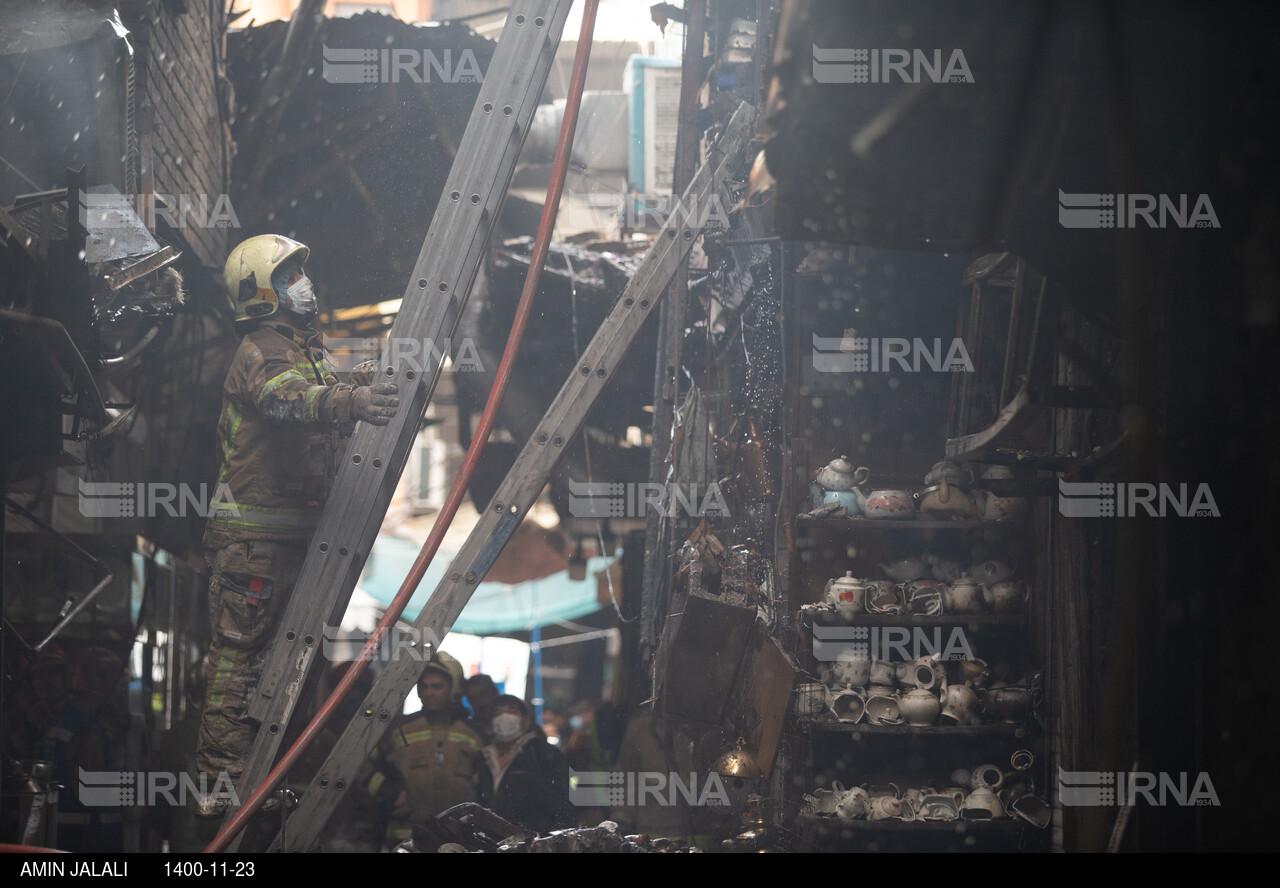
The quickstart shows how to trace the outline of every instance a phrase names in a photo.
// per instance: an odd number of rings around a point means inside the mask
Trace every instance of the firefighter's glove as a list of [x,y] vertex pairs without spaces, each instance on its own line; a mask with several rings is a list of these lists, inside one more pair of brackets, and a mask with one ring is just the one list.
[[353,417],[358,421],[363,421],[376,426],[386,426],[394,416],[399,405],[398,386],[392,383],[379,383],[373,385],[357,387],[354,391],[352,406]]

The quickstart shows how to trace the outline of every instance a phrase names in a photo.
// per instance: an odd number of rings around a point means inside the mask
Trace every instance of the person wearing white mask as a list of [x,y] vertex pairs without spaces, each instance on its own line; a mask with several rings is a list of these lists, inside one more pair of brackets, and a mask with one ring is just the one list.
[[481,803],[506,819],[530,831],[543,832],[574,825],[573,809],[569,800],[569,768],[563,753],[547,742],[545,735],[533,722],[524,701],[511,695],[502,695],[494,703],[490,727],[494,741],[481,749],[485,765],[481,772],[480,793]]

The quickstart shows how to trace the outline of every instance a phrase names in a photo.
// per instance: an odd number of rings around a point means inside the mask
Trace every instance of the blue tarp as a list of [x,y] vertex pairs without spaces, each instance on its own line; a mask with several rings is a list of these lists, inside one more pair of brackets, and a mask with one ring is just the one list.
[[[566,571],[515,585],[493,582],[481,582],[452,629],[458,632],[481,635],[530,630],[535,623],[534,598],[537,602],[537,623],[543,625],[579,618],[599,610],[596,574],[608,568],[612,558],[593,558],[588,560],[586,580],[572,581]],[[389,535],[378,535],[359,582],[360,588],[385,606],[390,604],[418,554],[419,545]],[[402,619],[411,622],[443,578],[456,554],[442,549],[431,564],[405,610]]]

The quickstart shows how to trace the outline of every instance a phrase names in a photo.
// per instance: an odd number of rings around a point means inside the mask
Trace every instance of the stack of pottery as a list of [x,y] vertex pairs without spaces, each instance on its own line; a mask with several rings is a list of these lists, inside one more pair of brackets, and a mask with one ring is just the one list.
[[869,721],[874,724],[890,725],[903,724],[920,727],[933,725],[941,710],[938,693],[946,684],[945,668],[939,659],[925,656],[914,661],[895,664],[889,661],[878,660],[871,663],[870,676],[871,685],[868,691],[866,708]]
[[[943,612],[942,590],[947,586],[939,575],[946,570],[945,563],[935,555],[923,554],[918,558],[905,558],[891,564],[881,564],[882,571],[899,582],[895,589],[899,590],[906,613],[924,615],[928,618]],[[934,576],[929,578],[929,572]]]
[[901,789],[892,783],[857,786],[847,789],[838,781],[804,796],[805,811],[811,815],[826,816],[847,820],[864,819],[875,821],[896,820],[909,822],[998,820],[1016,816],[1039,828],[1046,828],[1050,820],[1051,810],[1045,801],[1034,794],[1025,782],[1009,778],[997,766],[985,764],[971,770],[961,769],[952,775],[949,783],[936,786],[924,786]]
[[805,808],[810,814],[834,816],[844,820],[865,819],[871,811],[869,794],[863,787],[844,788],[841,782],[837,780],[832,782],[830,789],[820,788],[813,793],[804,795]]
[[853,467],[847,456],[842,455],[821,468],[816,473],[810,487],[815,516],[825,514],[861,517],[873,520],[894,519],[910,519],[916,516],[915,498],[910,490],[890,487],[865,489],[871,471],[865,467]]
[[796,687],[795,713],[802,718],[826,718],[849,724],[929,726],[972,726],[987,722],[1018,725],[1026,720],[1034,696],[1024,684],[1012,685],[999,681],[989,687],[993,672],[986,662],[977,658],[947,662],[938,653],[903,662],[869,659],[862,648],[850,646],[841,650],[822,673],[822,684],[810,682]]
[[854,468],[843,454],[818,470],[810,487],[814,508],[818,509],[826,505],[835,505],[843,509],[845,514],[851,517],[861,514],[859,499],[855,491],[855,485],[864,483],[870,471],[864,467]]
[[924,554],[877,565],[886,577],[862,579],[853,577],[852,571],[846,571],[845,576],[828,580],[824,593],[826,614],[838,614],[843,623],[850,623],[858,613],[923,615],[927,616],[994,613],[1004,615],[1024,612],[1031,591],[1026,582],[1012,579],[1015,568],[1001,561],[993,559],[972,565],[967,571],[962,568],[960,562],[930,554]]
[[[841,651],[824,676],[826,682],[825,703],[826,712],[842,723],[855,724],[861,721],[865,713],[866,703],[865,688],[869,680],[871,663],[870,659],[852,648]],[[816,717],[817,713],[812,713],[809,717]],[[805,709],[812,710],[811,704]]]
[[864,596],[864,606],[867,612],[873,614],[899,614],[906,610],[907,600],[901,584],[895,584],[891,581],[886,579],[875,579],[866,581]]

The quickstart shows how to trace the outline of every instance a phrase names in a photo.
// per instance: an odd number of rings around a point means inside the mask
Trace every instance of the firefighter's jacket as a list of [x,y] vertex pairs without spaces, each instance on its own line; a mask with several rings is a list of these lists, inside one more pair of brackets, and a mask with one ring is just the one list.
[[[421,712],[392,727],[371,757],[372,772],[365,787],[388,814],[392,841],[408,838],[411,825],[423,823],[453,805],[477,801],[481,743],[478,736],[461,720],[447,714],[431,721]],[[407,795],[407,804],[395,806],[401,791]]]
[[341,384],[327,361],[319,333],[311,328],[301,329],[279,316],[261,322],[243,338],[226,378],[217,437],[221,462],[215,505],[203,540],[207,550],[246,540],[307,541],[317,525],[336,473],[343,442],[353,431],[353,385]]

